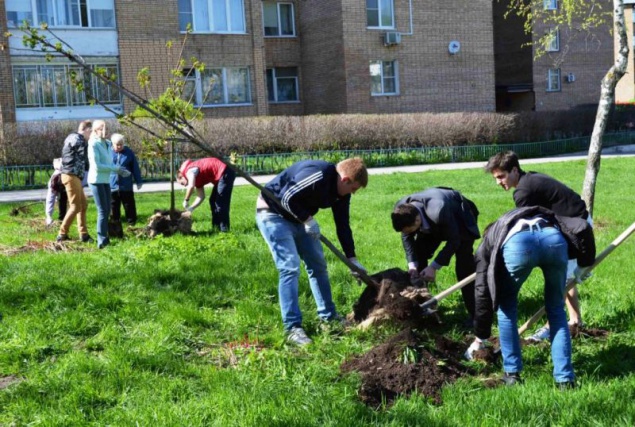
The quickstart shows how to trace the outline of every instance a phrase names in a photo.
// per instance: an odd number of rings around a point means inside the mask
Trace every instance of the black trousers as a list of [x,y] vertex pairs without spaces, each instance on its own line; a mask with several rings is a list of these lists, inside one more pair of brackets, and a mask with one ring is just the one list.
[[133,191],[122,191],[120,190],[112,192],[111,203],[111,219],[114,221],[121,221],[121,205],[123,205],[127,223],[130,225],[134,225],[137,220],[137,216],[136,205]]
[[68,196],[64,187],[62,186],[61,185],[61,190],[58,191],[58,219],[62,222],[66,214],[68,206]]
[[231,199],[235,178],[236,176],[234,171],[229,168],[226,168],[224,174],[216,185],[214,185],[209,201],[212,217],[212,227],[218,229],[222,232],[228,232],[230,228],[230,207]]
[[[458,282],[476,272],[476,266],[473,247],[476,240],[472,239],[461,240],[461,243],[455,254],[455,271]],[[435,237],[429,235],[419,234],[415,241],[415,248],[419,272],[428,266],[428,262],[433,256],[443,241]],[[474,281],[461,289],[463,301],[470,318],[473,319],[475,311],[475,288]]]

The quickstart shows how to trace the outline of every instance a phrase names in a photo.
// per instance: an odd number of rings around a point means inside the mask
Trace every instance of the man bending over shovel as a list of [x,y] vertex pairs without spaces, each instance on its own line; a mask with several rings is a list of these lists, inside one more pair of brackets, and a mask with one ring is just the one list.
[[332,299],[330,283],[320,237],[320,228],[313,216],[321,209],[331,208],[339,240],[345,255],[358,269],[365,270],[356,259],[354,242],[349,223],[349,211],[351,195],[369,183],[367,170],[361,158],[352,158],[340,162],[336,165],[328,162],[308,160],[297,162],[272,179],[265,187],[275,200],[263,191],[258,198],[256,219],[259,230],[269,247],[279,274],[278,290],[284,328],[289,342],[302,346],[312,343],[302,326],[302,314],[299,307],[298,294],[300,267],[300,260],[304,261],[320,319],[326,322],[343,322],[343,318],[337,313]]
[[[473,202],[466,198],[459,192],[449,188],[437,187],[407,196],[397,202],[391,216],[394,230],[402,233],[402,242],[406,255],[411,281],[419,279],[429,282],[435,281],[437,270],[449,265],[452,256],[456,256],[455,269],[457,280],[462,280],[475,272],[473,244],[480,236],[477,222],[478,210]],[[470,284],[462,288],[463,300],[469,315],[465,322],[465,326],[471,328],[474,315],[474,283]],[[428,263],[444,240],[446,242],[433,261]]]

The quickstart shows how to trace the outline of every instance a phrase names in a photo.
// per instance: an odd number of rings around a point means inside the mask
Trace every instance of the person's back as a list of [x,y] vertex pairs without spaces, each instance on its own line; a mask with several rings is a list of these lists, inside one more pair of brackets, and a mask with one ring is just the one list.
[[513,196],[516,207],[539,206],[549,209],[561,216],[588,218],[588,213],[585,204],[580,195],[561,182],[545,174],[534,172],[521,172],[521,174]]

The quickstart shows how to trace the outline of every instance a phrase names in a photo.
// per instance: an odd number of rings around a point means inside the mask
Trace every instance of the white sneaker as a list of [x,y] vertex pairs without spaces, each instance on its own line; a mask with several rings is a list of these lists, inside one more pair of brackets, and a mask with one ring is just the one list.
[[308,337],[306,333],[302,327],[292,327],[287,333],[287,341],[291,343],[295,344],[299,346],[304,346],[312,343],[312,340]]
[[549,326],[544,326],[540,328],[534,333],[534,334],[527,338],[527,339],[532,341],[539,342],[544,340],[548,340],[550,337],[550,331]]

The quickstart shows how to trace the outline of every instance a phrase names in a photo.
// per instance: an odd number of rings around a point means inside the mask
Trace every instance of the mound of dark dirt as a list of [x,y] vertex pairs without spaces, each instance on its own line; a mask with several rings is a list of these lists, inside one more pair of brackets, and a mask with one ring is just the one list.
[[440,391],[443,385],[453,383],[458,378],[471,371],[461,364],[460,358],[465,346],[461,343],[454,342],[439,335],[431,335],[411,329],[405,329],[384,343],[372,349],[368,353],[343,363],[341,369],[344,373],[353,371],[360,372],[362,376],[362,383],[359,393],[361,400],[371,407],[378,408],[384,403],[389,405],[399,396],[408,395],[415,391],[429,397],[437,404],[441,403]]
[[183,212],[177,211],[155,210],[155,213],[149,218],[147,226],[145,228],[145,233],[150,237],[154,237],[157,235],[162,234],[165,236],[170,236],[176,233],[189,234],[191,233],[192,223],[191,212],[187,211]]

